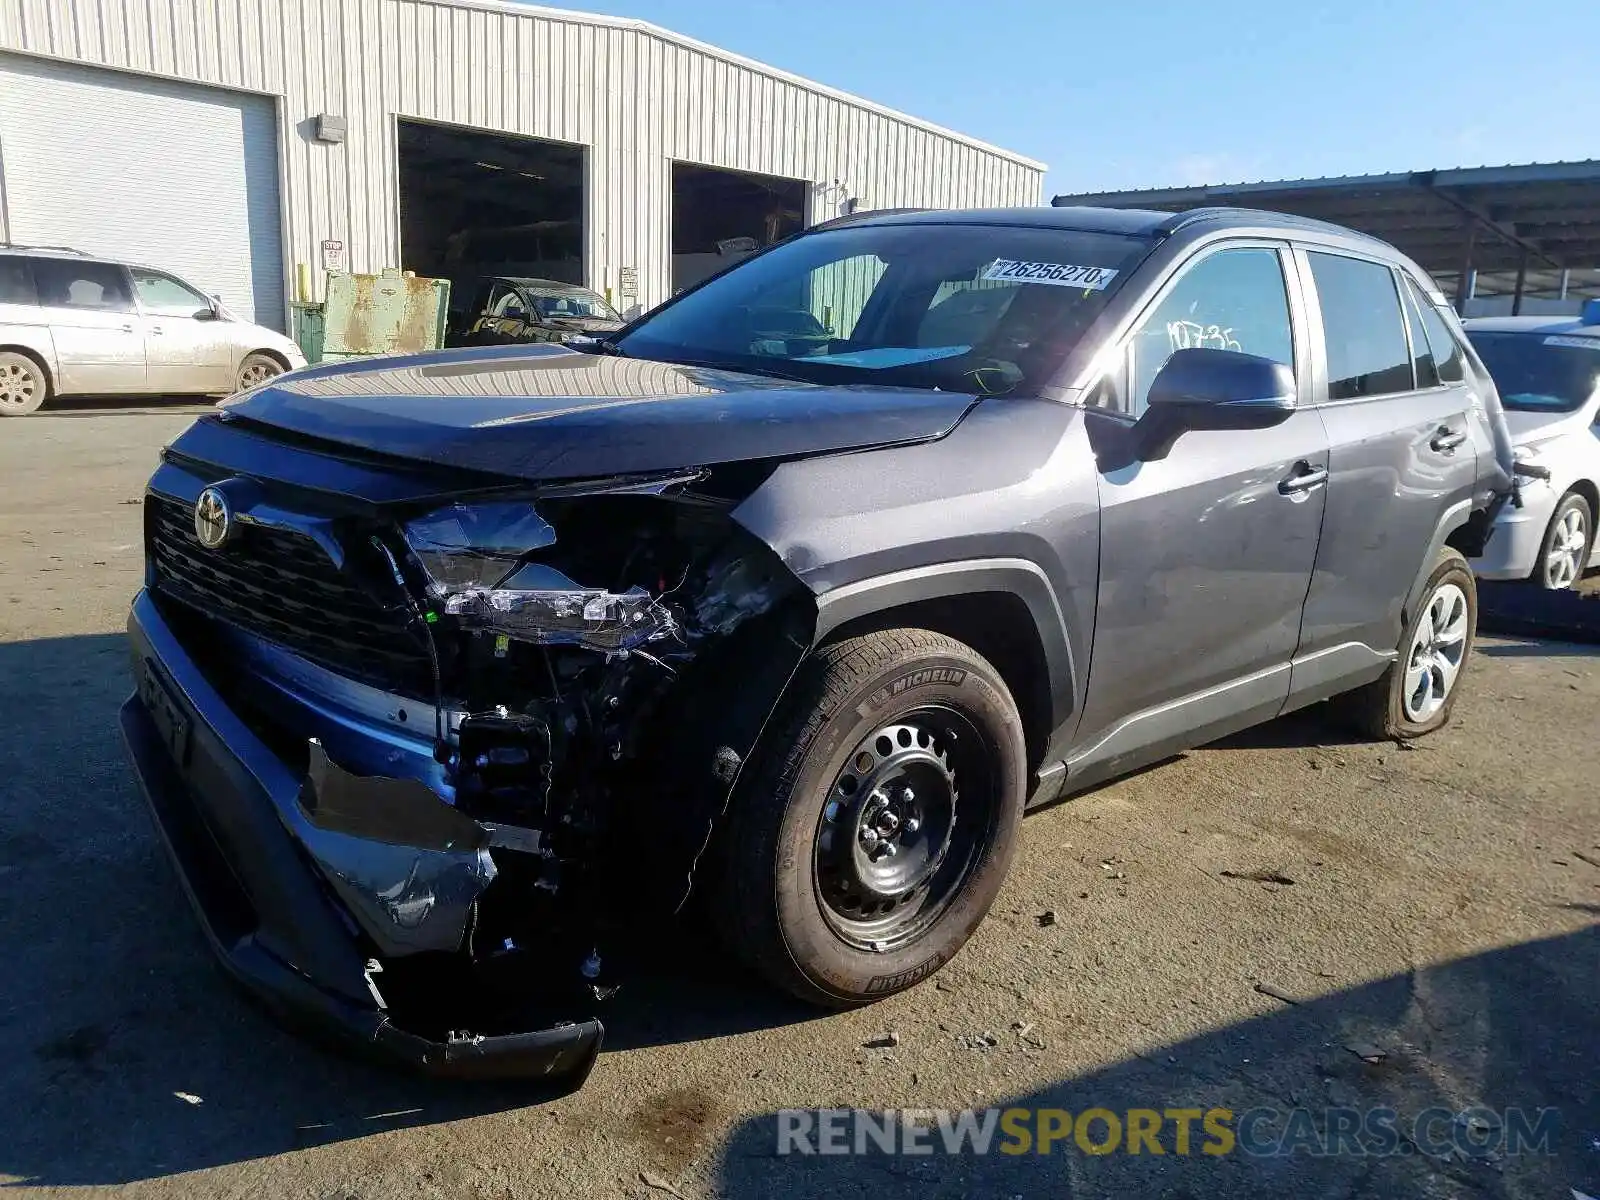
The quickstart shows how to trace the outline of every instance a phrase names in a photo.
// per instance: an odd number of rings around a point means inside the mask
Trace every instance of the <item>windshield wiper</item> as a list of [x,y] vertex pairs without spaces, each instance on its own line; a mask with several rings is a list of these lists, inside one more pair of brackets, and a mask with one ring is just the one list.
[[609,339],[582,334],[575,334],[562,340],[562,344],[568,348],[585,352],[617,357],[629,357],[619,345]]

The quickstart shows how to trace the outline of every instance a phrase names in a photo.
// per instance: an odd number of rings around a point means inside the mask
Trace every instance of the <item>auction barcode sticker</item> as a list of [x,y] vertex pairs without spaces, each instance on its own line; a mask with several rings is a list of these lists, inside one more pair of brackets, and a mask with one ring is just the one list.
[[983,272],[981,279],[988,281],[1014,281],[1080,288],[1090,290],[1103,290],[1117,274],[1117,269],[1056,263],[998,259]]

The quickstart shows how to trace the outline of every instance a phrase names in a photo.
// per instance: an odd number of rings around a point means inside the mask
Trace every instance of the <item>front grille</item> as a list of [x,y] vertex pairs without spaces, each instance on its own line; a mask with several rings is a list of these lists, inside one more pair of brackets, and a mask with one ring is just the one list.
[[432,696],[431,672],[426,649],[399,597],[387,605],[345,575],[311,537],[289,530],[240,523],[223,549],[203,549],[194,531],[192,507],[152,493],[146,500],[146,531],[158,592],[209,617],[227,622],[345,676],[391,691],[424,698]]

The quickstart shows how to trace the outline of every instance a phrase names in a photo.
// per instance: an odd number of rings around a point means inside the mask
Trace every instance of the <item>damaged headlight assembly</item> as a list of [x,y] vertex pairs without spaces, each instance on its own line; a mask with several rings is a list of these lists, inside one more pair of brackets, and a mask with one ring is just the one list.
[[451,504],[405,524],[405,539],[428,577],[429,593],[447,615],[458,618],[465,629],[480,629],[542,645],[576,645],[603,652],[624,652],[673,635],[677,627],[671,613],[638,585],[622,593],[580,585],[550,565],[525,562],[527,555],[556,543],[555,530],[526,502],[490,502],[479,504]]

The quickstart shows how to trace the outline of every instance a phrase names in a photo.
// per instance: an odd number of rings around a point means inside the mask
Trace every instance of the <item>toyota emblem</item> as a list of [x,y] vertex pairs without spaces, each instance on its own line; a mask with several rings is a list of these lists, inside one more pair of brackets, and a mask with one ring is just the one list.
[[217,550],[226,543],[232,530],[232,513],[224,492],[216,487],[208,487],[202,491],[195,504],[194,525],[196,535],[201,545],[208,550]]

